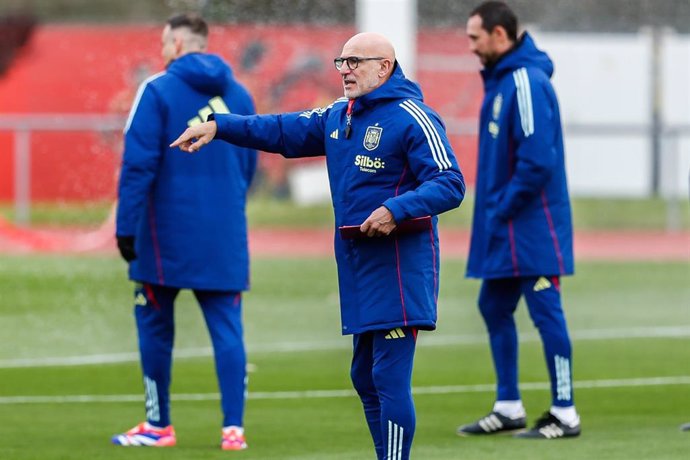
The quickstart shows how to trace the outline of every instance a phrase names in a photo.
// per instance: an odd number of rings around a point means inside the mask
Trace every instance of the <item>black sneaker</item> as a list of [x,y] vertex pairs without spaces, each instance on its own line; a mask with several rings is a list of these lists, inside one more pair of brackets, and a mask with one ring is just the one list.
[[481,435],[510,432],[521,429],[526,428],[526,417],[521,417],[512,419],[497,412],[492,412],[474,423],[461,426],[457,429],[456,433],[460,436],[477,435]]
[[535,424],[535,425],[532,429],[513,435],[517,438],[544,439],[552,439],[572,437],[577,437],[581,434],[579,419],[576,425],[572,426],[567,425],[562,422],[550,412],[546,412]]
[[688,423],[681,425],[680,428],[681,431],[690,431],[690,423]]

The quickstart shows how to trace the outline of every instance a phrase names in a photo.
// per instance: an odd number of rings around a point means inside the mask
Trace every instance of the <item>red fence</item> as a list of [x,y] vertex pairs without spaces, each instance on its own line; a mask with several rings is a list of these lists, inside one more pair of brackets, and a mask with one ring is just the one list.
[[[45,25],[37,28],[28,46],[24,48],[7,74],[0,78],[0,115],[7,117],[18,114],[127,114],[139,81],[161,69],[160,48],[160,26],[85,26]],[[223,56],[231,63],[238,79],[248,86],[254,96],[259,113],[291,111],[326,105],[342,94],[339,76],[332,68],[332,58],[340,53],[343,44],[354,31],[351,27],[243,26],[217,26],[212,29],[210,50]],[[121,133],[34,131],[31,135],[31,183],[30,196],[34,201],[111,199],[115,192],[115,180],[121,146]],[[437,110],[449,124],[451,140],[468,182],[472,183],[474,178],[476,139],[458,129],[459,121],[475,120],[482,93],[476,59],[468,54],[466,38],[461,31],[447,29],[419,31],[417,79],[425,92],[426,102]],[[0,130],[0,202],[14,199],[14,182],[13,133]],[[283,181],[286,164],[281,157],[262,155],[261,165],[269,179]]]

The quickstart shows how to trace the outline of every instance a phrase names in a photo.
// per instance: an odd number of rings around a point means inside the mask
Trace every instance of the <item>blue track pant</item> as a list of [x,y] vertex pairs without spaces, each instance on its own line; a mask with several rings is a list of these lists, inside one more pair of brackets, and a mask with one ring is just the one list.
[[479,308],[488,329],[492,354],[497,378],[497,400],[521,400],[518,385],[518,342],[517,331],[513,315],[516,309],[520,297],[524,296],[532,320],[539,332],[542,342],[551,383],[552,406],[566,407],[574,405],[572,389],[572,350],[561,302],[559,277],[519,277],[521,278],[488,279],[483,281],[479,296]]
[[417,331],[413,328],[402,327],[387,331],[374,331],[354,335],[353,342],[354,349],[351,370],[351,377],[354,387],[362,401],[366,419],[373,439],[378,460],[408,460],[416,425],[415,410],[411,390],[411,381]]
[[[163,427],[170,424],[169,391],[171,381],[172,353],[175,329],[174,316],[174,301],[180,289],[154,285],[137,283],[135,290],[135,304],[134,311],[138,332],[140,353],[145,386],[146,404],[146,418],[150,424]],[[237,292],[223,291],[205,291],[195,290],[194,294],[203,312],[214,350],[215,364],[221,397],[221,405],[223,413],[223,426],[243,426],[246,384],[246,355],[243,340],[243,331],[241,315],[241,294]]]

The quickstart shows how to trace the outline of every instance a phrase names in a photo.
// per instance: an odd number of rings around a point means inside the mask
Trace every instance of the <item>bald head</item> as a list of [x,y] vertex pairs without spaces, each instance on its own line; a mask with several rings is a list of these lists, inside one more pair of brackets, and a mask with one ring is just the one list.
[[[371,32],[363,32],[355,35],[347,41],[343,48],[343,55],[373,56],[382,57],[394,61],[395,59],[395,52],[392,43],[384,36],[380,34]],[[345,52],[351,52],[349,55]]]
[[343,79],[345,96],[352,99],[367,94],[385,83],[389,78],[394,68],[395,58],[395,52],[392,43],[384,36],[378,33],[366,32],[355,35],[345,43],[340,58],[344,59],[351,58],[358,58],[353,69],[349,61],[343,65],[339,70]]

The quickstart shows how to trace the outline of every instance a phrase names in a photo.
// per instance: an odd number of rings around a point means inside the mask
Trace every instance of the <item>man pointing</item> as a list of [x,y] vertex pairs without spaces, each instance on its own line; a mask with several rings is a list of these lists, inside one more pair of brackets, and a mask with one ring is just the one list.
[[354,235],[337,231],[334,240],[340,291],[342,334],[353,334],[352,382],[361,399],[379,459],[408,459],[415,429],[415,412],[411,392],[411,378],[417,331],[435,329],[439,274],[439,252],[436,215],[459,206],[465,191],[464,181],[440,117],[424,103],[420,87],[406,78],[396,60],[393,46],[384,36],[364,32],[351,38],[333,62],[343,81],[344,96],[326,107],[302,112],[258,116],[218,115],[211,121],[189,128],[172,145],[193,153],[216,138],[241,146],[279,153],[288,158],[326,156],[336,227],[355,227]]

